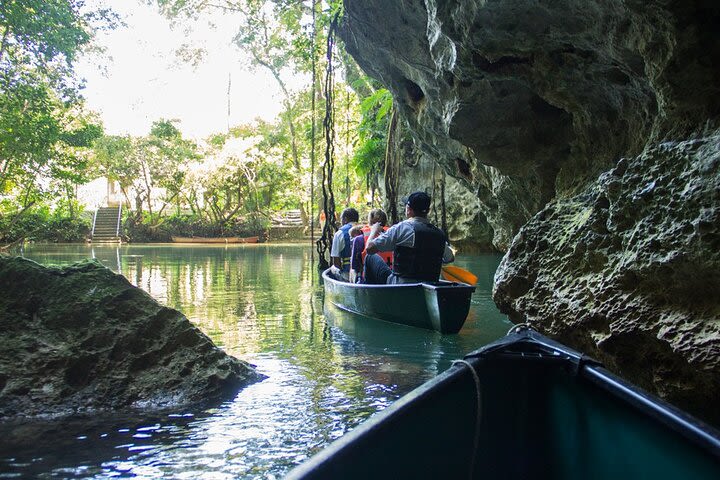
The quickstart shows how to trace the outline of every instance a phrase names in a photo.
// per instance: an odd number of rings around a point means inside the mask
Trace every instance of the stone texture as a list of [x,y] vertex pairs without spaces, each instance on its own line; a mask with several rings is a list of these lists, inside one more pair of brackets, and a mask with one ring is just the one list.
[[451,175],[447,175],[430,156],[417,147],[404,122],[398,122],[396,130],[391,136],[394,146],[389,150],[393,155],[389,161],[394,163],[395,169],[400,171],[393,189],[397,192],[397,198],[388,199],[387,189],[384,184],[380,184],[380,193],[386,200],[383,207],[387,212],[391,212],[390,202],[394,202],[400,220],[404,212],[404,208],[401,204],[401,198],[415,191],[422,190],[430,194],[433,199],[431,207],[430,218],[437,226],[442,227],[443,194],[445,207],[446,229],[453,246],[462,252],[477,251],[496,251],[493,243],[494,233],[482,211],[481,205],[477,196]]
[[[341,34],[350,53],[367,73],[389,87],[413,140],[419,165],[432,159],[473,196],[492,233],[492,244],[500,250],[512,245],[497,275],[496,303],[515,321],[527,321],[574,347],[600,357],[611,369],[705,418],[720,419],[712,406],[718,401],[718,219],[717,134],[712,134],[720,125],[720,2],[709,0],[566,0],[529,2],[524,0],[430,0],[418,1],[344,0],[345,16]],[[466,202],[461,194],[448,201]]]
[[494,246],[504,250],[520,226],[554,197],[575,194],[621,157],[638,155],[646,144],[669,134],[679,139],[710,118],[715,118],[720,108],[720,74],[716,67],[720,50],[716,25],[720,6],[715,2],[700,0],[684,2],[615,0],[532,2],[521,0],[486,0],[414,1],[344,0],[345,14],[341,33],[348,50],[366,72],[388,86],[419,148],[478,197],[482,212],[494,233]]
[[624,159],[579,196],[550,203],[519,231],[496,274],[494,296],[497,305],[516,323],[525,322],[605,362],[610,369],[698,415],[720,423],[720,412],[711,406],[720,402],[720,185],[720,132],[697,140],[663,143],[632,160]]
[[160,305],[146,293],[93,260],[62,268],[47,268],[22,258],[0,257],[0,400],[0,417],[47,417],[102,410],[171,408],[220,400],[233,395],[244,385],[264,378],[248,364],[227,355],[177,311]]

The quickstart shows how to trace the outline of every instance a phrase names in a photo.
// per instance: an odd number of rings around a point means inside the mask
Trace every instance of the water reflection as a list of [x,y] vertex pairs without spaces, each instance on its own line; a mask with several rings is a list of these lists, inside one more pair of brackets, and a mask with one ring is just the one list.
[[24,256],[45,264],[65,264],[93,257],[170,307],[177,308],[227,352],[255,364],[269,379],[242,390],[232,402],[210,408],[159,414],[138,414],[125,418],[107,415],[50,423],[0,424],[0,476],[53,476],[79,478],[103,478],[113,476],[196,478],[212,472],[212,478],[278,478],[297,464],[423,382],[448,368],[452,360],[504,334],[509,326],[490,301],[492,275],[500,257],[494,256],[468,257],[459,264],[481,277],[466,325],[458,335],[448,335],[362,318],[323,304],[323,292],[307,246],[258,245],[180,246],[169,245],[75,246],[36,245],[25,248]]

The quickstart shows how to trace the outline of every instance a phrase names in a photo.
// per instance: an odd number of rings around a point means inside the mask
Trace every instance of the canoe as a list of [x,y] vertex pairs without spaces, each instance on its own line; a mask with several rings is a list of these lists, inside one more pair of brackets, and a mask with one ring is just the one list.
[[457,333],[462,327],[468,315],[471,297],[476,287],[461,283],[443,281],[393,285],[380,285],[354,284],[343,280],[327,269],[322,274],[325,291],[325,301],[331,303],[341,309],[376,319],[410,326],[435,330],[442,333]]
[[525,327],[514,328],[507,336],[455,362],[452,367],[380,412],[290,472],[286,479],[465,478],[513,479],[549,478],[565,480],[638,478],[651,479],[720,479],[720,432],[610,373],[598,363]]
[[173,243],[202,243],[206,244],[211,243],[215,244],[216,243],[224,244],[231,243],[258,243],[259,239],[259,236],[249,237],[183,237],[171,236]]

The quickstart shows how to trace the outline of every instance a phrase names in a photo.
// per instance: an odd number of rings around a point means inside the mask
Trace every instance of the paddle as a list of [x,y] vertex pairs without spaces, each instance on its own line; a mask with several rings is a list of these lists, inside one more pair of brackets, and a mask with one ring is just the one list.
[[469,271],[459,267],[450,265],[444,265],[442,268],[442,275],[446,280],[450,281],[466,283],[470,285],[476,285],[478,277]]

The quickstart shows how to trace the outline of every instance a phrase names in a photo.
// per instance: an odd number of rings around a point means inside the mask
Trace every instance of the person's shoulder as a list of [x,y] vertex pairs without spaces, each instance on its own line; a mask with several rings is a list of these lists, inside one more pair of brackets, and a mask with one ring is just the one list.
[[416,217],[412,217],[404,220],[394,225],[394,227],[397,227],[397,229],[403,229],[412,228],[414,222],[415,224],[416,220],[413,219]]
[[388,228],[383,230],[380,234],[386,234],[392,232],[394,232],[401,228],[404,221],[402,221],[395,224],[394,224]]

